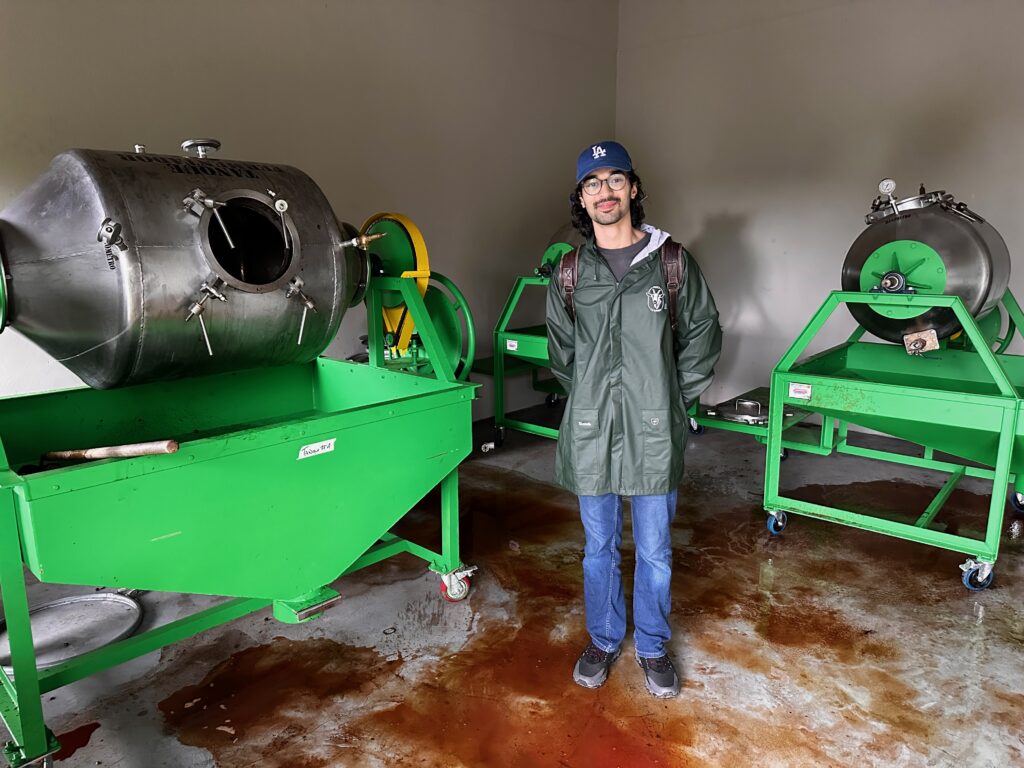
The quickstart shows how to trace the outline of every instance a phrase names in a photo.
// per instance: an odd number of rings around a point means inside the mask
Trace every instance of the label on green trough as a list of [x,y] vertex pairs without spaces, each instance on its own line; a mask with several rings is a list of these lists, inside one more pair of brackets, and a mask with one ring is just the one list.
[[298,453],[297,460],[300,460],[327,453],[334,451],[335,447],[336,438],[303,446]]
[[789,385],[789,397],[795,399],[810,400],[812,395],[812,385],[794,382],[790,382]]
[[507,350],[512,351],[518,351],[518,340],[510,339],[506,341],[506,346]]

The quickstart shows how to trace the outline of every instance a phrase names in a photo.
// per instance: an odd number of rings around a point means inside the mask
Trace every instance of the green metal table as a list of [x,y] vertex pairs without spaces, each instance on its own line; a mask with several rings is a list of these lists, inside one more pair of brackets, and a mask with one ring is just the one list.
[[[764,502],[770,532],[780,534],[787,524],[787,512],[804,515],[971,555],[961,567],[965,586],[975,591],[991,584],[1008,493],[1024,469],[1024,421],[1020,417],[1024,379],[1024,358],[1004,353],[1015,330],[1024,327],[1024,314],[1010,291],[1001,300],[1009,319],[1007,335],[993,343],[956,296],[832,292],[772,372]],[[950,477],[925,510],[903,522],[898,511],[880,517],[791,498],[779,490],[781,450],[783,446],[820,455],[844,453],[946,472]],[[969,343],[914,356],[898,345],[862,341],[863,330],[854,333],[847,342],[800,361],[800,357],[837,308],[846,303],[907,309],[950,308],[955,314]],[[950,532],[936,518],[958,482],[965,476],[992,480],[992,491],[983,539]],[[921,456],[910,456],[851,445],[848,432],[850,423],[921,445]],[[785,439],[783,409],[789,407],[821,415],[820,440],[801,445]],[[936,459],[936,451],[964,461]]]

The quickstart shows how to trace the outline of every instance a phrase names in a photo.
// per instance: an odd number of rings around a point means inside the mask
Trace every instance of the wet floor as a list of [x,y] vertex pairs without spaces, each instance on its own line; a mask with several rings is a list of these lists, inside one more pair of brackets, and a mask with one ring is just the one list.
[[[763,450],[742,436],[711,432],[692,445],[674,529],[673,654],[685,682],[677,700],[655,700],[646,693],[629,641],[604,688],[591,692],[573,684],[570,669],[584,643],[581,564],[583,540],[574,499],[532,468],[549,466],[553,443],[512,439],[500,453],[465,463],[461,479],[463,558],[480,567],[469,600],[446,605],[418,560],[404,556],[338,582],[347,602],[314,624],[287,628],[259,614],[164,651],[159,661],[108,690],[96,683],[75,712],[58,712],[50,723],[86,742],[60,765],[323,768],[329,766],[956,766],[1024,766],[1023,562],[1011,515],[993,587],[982,594],[963,589],[957,566],[965,556],[794,516],[782,537],[769,536],[759,498]],[[784,481],[795,496],[859,511],[921,513],[942,478],[860,459],[796,456],[784,464]],[[965,534],[983,528],[989,500],[976,481],[953,493],[940,520]],[[431,496],[402,525],[404,535],[435,545],[437,500]],[[633,559],[627,529],[623,564],[628,596]],[[130,745],[132,727],[148,735],[150,751]]]

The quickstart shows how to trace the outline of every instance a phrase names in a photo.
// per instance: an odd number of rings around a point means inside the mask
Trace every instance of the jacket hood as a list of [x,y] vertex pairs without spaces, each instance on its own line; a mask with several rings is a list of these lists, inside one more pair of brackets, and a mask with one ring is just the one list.
[[651,235],[648,245],[635,256],[630,265],[631,266],[638,264],[663,245],[663,243],[669,239],[670,234],[647,224],[641,224],[641,230]]

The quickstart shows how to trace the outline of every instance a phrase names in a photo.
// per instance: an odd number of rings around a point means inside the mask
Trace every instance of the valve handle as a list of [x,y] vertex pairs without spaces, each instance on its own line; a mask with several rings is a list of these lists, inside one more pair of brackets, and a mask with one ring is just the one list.
[[187,155],[197,157],[202,159],[220,149],[221,143],[219,140],[210,138],[194,138],[185,140],[181,144],[181,148]]

